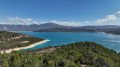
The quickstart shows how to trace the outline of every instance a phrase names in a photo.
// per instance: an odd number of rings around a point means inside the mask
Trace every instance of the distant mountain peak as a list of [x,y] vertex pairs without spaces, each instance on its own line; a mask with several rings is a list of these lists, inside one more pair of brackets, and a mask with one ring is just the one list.
[[0,24],[0,30],[13,31],[33,31],[43,29],[57,28],[69,28],[71,26],[65,26],[54,23],[50,22],[49,23],[39,24],[35,24],[25,25],[21,25],[17,24],[19,25],[15,24],[17,25],[13,24],[8,25],[10,24]]
[[40,24],[43,25],[60,25],[53,22],[49,22],[49,23]]

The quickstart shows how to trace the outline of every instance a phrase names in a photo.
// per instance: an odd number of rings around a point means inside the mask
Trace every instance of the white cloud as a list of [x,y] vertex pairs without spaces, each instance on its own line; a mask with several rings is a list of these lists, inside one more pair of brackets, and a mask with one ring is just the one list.
[[[89,22],[88,21],[82,22],[70,22],[66,21],[68,22],[60,21],[54,21],[56,20],[52,21],[49,21],[47,22],[35,20],[31,18],[27,18],[13,17],[9,17],[7,18],[8,24],[13,24],[18,25],[16,24],[25,25],[34,24],[38,24],[51,23],[49,22],[54,23],[61,25],[68,26],[82,26],[84,24],[88,24]],[[2,22],[2,24],[3,24],[3,23]]]
[[115,16],[120,16],[120,12],[119,10],[116,14],[115,12]]
[[54,21],[50,21],[53,23],[60,24],[58,25],[70,26],[81,26],[83,24],[80,22],[62,22]]
[[117,20],[117,17],[114,15],[110,15],[106,16],[106,18],[98,20],[95,22],[101,23],[110,21]]
[[85,21],[84,23],[89,23],[89,21]]
[[120,16],[120,11],[118,11],[118,12],[112,15],[107,15],[105,18],[97,20],[96,22],[98,23],[102,23],[107,22],[118,20],[118,16]]
[[38,24],[43,24],[48,23],[50,22],[41,22]]
[[1,22],[0,24],[5,24],[7,23]]
[[33,21],[33,24],[40,24],[36,21]]
[[33,23],[33,19],[29,18],[24,18],[26,19],[17,17],[13,18],[9,17],[6,19],[10,22],[14,22],[16,25],[16,23],[19,24],[28,24]]

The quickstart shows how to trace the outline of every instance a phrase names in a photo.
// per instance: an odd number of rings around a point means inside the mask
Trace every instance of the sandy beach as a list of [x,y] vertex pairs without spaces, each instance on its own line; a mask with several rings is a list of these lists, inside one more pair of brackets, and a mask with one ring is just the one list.
[[50,40],[45,40],[32,44],[28,45],[30,46],[16,48],[4,50],[0,51],[1,54],[5,52],[6,53],[11,53],[13,51],[18,51],[19,50],[31,48],[35,46],[46,42]]

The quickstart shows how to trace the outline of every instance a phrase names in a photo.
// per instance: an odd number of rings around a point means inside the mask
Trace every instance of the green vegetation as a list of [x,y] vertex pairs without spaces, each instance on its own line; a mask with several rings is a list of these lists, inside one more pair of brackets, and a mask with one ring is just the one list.
[[44,39],[42,39],[31,36],[26,35],[13,32],[0,31],[0,50],[3,50],[12,48],[21,47],[28,46],[29,45],[40,41]]
[[41,54],[40,53],[36,51],[32,52],[13,52],[9,54],[0,54],[0,66],[3,67],[81,67],[81,65],[86,65],[92,67],[120,67],[120,54],[113,50],[108,49],[103,46],[100,45],[93,42],[78,42],[76,43],[69,44],[67,45],[61,46],[61,48],[56,47],[56,50],[51,53],[47,53]]

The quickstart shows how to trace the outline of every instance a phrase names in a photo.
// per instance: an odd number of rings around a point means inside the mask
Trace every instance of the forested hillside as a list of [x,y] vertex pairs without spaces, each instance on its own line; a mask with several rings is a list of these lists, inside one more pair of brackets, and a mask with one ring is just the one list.
[[13,32],[0,31],[0,50],[9,49],[11,48],[22,47],[35,43],[43,40],[43,39],[38,38],[31,36],[26,35]]
[[93,29],[89,29],[79,28],[53,28],[51,29],[43,29],[35,31],[33,32],[95,32],[97,31]]
[[76,43],[69,44],[67,45],[61,46],[61,48],[56,47],[56,50],[51,53],[47,53],[41,54],[37,51],[36,53],[36,51],[32,52],[13,52],[9,54],[0,54],[0,66],[3,67],[80,67],[86,65],[90,67],[120,67],[120,54],[113,50],[108,49],[103,46],[100,45],[93,42],[78,42]]
[[80,27],[66,28],[54,28],[46,29],[42,29],[34,31],[35,32],[79,32],[77,33],[86,32],[90,32],[88,33],[97,32],[103,32],[111,34],[120,35],[120,31],[119,33],[120,29],[120,27],[118,26],[82,26],[84,27]]

